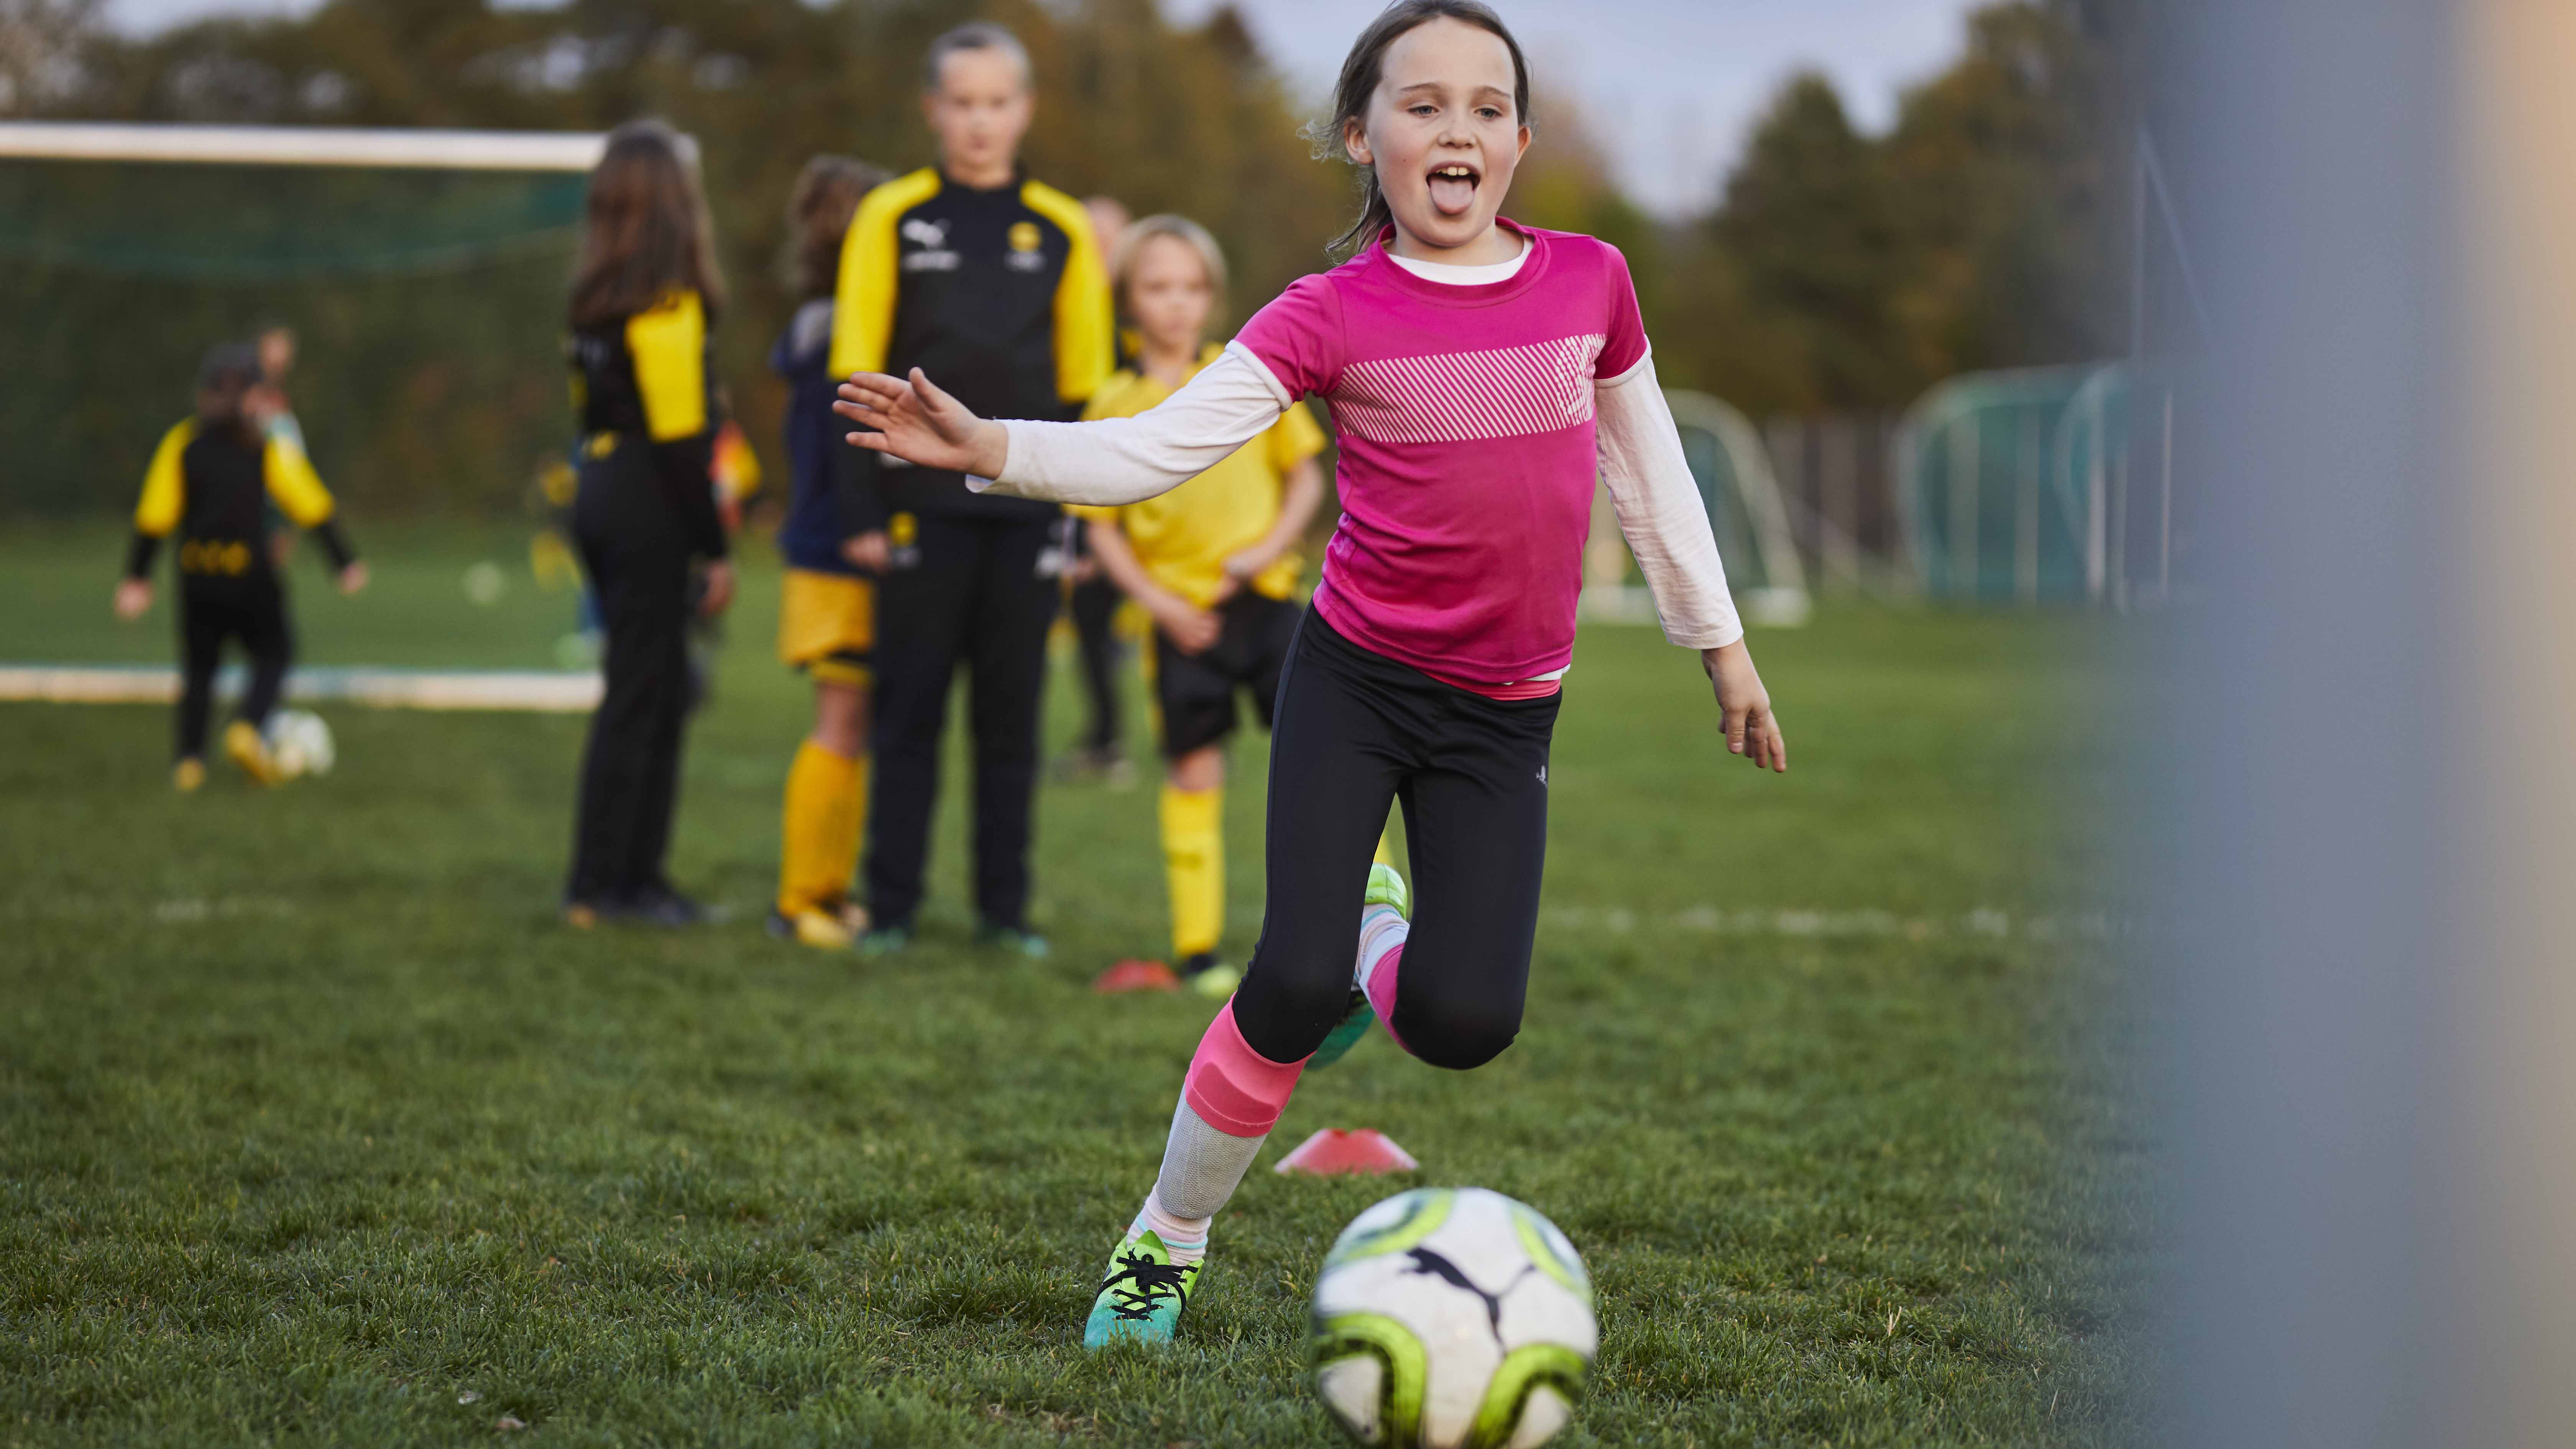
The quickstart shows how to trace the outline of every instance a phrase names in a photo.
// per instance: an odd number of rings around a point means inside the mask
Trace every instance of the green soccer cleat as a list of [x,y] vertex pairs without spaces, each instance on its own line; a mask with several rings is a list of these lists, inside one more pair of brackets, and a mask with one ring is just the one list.
[[1211,999],[1222,1000],[1232,995],[1241,982],[1243,973],[1239,967],[1218,960],[1212,952],[1198,952],[1185,958],[1179,963],[1176,974],[1192,992]]
[[[1348,1053],[1366,1033],[1375,1013],[1363,990],[1354,983],[1344,1017],[1336,1024],[1306,1064],[1309,1070],[1332,1066]],[[1385,904],[1409,920],[1409,890],[1401,874],[1391,865],[1376,861],[1371,867],[1367,889],[1364,894],[1364,908]]]
[[1086,1323],[1083,1340],[1086,1350],[1098,1351],[1114,1343],[1167,1346],[1173,1339],[1180,1316],[1199,1279],[1202,1264],[1176,1265],[1158,1234],[1148,1228],[1123,1240],[1115,1252]]
[[1373,862],[1364,896],[1364,907],[1381,904],[1390,906],[1409,921],[1410,917],[1409,889],[1404,879],[1394,866],[1381,862]]
[[1005,926],[987,922],[977,928],[974,939],[978,946],[999,950],[1033,960],[1043,960],[1051,954],[1051,946],[1047,939],[1024,928]]

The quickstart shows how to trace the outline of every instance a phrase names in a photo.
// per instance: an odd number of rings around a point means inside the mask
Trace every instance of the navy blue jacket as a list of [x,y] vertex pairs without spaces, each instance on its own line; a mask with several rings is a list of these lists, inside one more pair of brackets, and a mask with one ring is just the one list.
[[861,574],[840,551],[846,540],[860,533],[885,526],[871,495],[874,456],[841,441],[847,426],[830,410],[835,397],[834,380],[827,369],[834,304],[829,298],[805,302],[775,345],[769,363],[791,386],[782,426],[791,482],[788,512],[777,537],[781,552],[789,567],[847,575]]

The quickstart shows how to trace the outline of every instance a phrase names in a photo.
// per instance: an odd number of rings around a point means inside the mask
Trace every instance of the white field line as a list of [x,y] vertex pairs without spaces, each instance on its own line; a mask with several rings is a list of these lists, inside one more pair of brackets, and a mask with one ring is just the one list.
[[[295,669],[288,677],[286,693],[289,700],[341,702],[383,708],[580,713],[596,708],[602,688],[596,671],[567,672],[527,670],[477,671],[325,666]],[[0,664],[0,701],[38,701],[62,703],[169,703],[179,696],[178,670],[167,666]],[[218,675],[218,695],[238,696],[245,672],[237,665]]]
[[[1774,935],[1796,937],[1888,938],[1922,941],[1946,938],[2019,939],[2042,943],[2073,940],[2107,941],[2137,934],[2140,922],[2096,912],[2016,918],[1988,907],[1948,917],[1907,917],[1878,909],[1827,911],[1700,906],[1677,911],[1643,912],[1617,907],[1563,906],[1542,908],[1542,924],[1550,929],[1618,934],[1663,930],[1720,935]],[[101,896],[57,895],[0,901],[0,919],[129,917],[140,908],[159,924],[188,925],[234,919],[284,919],[304,914],[297,900],[277,895],[178,897],[146,903]]]
[[1928,940],[1949,937],[2046,941],[2109,940],[2136,934],[2139,923],[2099,912],[2015,916],[1989,907],[1951,916],[1905,916],[1881,909],[1819,910],[1700,906],[1670,911],[1637,911],[1625,907],[1543,906],[1541,923],[1550,929],[1625,934],[1643,930],[1723,935],[1764,935]]

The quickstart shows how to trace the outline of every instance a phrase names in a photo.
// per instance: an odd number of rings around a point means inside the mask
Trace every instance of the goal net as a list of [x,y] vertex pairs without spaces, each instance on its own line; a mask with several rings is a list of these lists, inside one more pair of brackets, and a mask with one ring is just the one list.
[[126,507],[159,434],[188,411],[197,361],[208,346],[274,321],[297,333],[300,355],[288,391],[325,478],[352,502],[386,511],[487,513],[515,503],[550,450],[559,456],[567,428],[558,341],[561,300],[598,135],[5,122],[0,125],[0,330],[14,377],[0,393],[0,515],[96,515]]

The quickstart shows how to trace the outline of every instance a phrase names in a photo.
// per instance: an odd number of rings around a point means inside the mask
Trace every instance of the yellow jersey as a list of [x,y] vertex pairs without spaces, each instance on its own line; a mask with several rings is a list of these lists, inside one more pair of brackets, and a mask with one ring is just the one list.
[[[1067,511],[1081,518],[1115,522],[1154,581],[1204,608],[1212,604],[1224,580],[1224,561],[1265,538],[1280,516],[1286,474],[1325,448],[1326,436],[1302,402],[1292,404],[1277,422],[1193,479],[1158,497],[1122,507],[1073,506]],[[1138,415],[1161,403],[1174,390],[1135,369],[1117,371],[1097,392],[1083,411],[1084,420]],[[1253,590],[1276,600],[1292,596],[1302,571],[1302,559],[1291,550],[1249,584]],[[1211,344],[1191,371],[1191,376],[1212,362],[1221,350]]]

